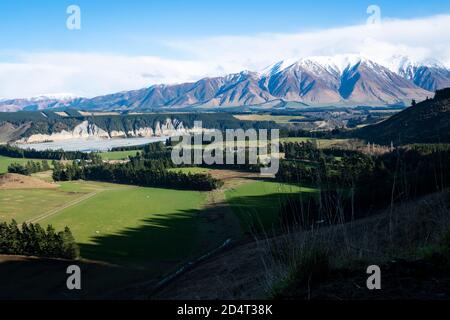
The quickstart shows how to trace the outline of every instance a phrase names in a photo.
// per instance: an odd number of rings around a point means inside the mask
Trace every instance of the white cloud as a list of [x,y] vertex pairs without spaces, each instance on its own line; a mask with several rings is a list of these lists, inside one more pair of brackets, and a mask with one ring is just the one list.
[[197,80],[205,76],[213,76],[240,71],[244,69],[259,70],[274,62],[285,59],[298,59],[305,56],[316,55],[328,55],[354,53],[363,55],[382,63],[394,55],[407,55],[415,59],[435,58],[450,66],[450,15],[441,15],[426,18],[407,20],[384,20],[381,25],[371,26],[362,25],[311,31],[293,34],[261,34],[246,36],[226,36],[175,40],[167,41],[166,45],[192,58],[183,60],[151,56],[132,56],[96,53],[69,53],[65,52],[25,53],[15,54],[13,63],[0,62],[0,97],[27,97],[46,93],[69,92],[83,96],[93,96],[125,90],[137,89],[157,83],[178,83]]
[[17,56],[19,63],[0,63],[0,97],[28,97],[47,93],[68,92],[81,96],[87,97],[127,90],[138,89],[156,83],[168,83],[192,81],[204,76],[213,74],[219,70],[217,66],[199,61],[172,60],[148,56],[127,56],[93,53],[74,53],[52,52],[50,53],[31,53],[21,54]]
[[379,25],[361,25],[291,34],[262,34],[254,36],[226,36],[204,39],[192,39],[168,42],[167,45],[180,50],[184,50],[202,59],[217,61],[232,61],[246,64],[250,67],[257,68],[284,59],[296,59],[306,56],[345,54],[349,53],[360,54],[382,62],[393,55],[400,54],[408,55],[415,59],[422,59],[431,57],[441,60],[450,60],[450,15],[440,15],[426,18],[409,20],[385,20]]

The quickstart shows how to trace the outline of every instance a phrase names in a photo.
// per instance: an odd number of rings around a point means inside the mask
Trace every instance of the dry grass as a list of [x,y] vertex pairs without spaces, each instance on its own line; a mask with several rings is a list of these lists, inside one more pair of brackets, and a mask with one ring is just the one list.
[[176,299],[255,299],[272,297],[274,291],[295,275],[299,276],[304,268],[311,270],[311,259],[317,251],[327,253],[329,268],[351,268],[355,266],[378,264],[400,257],[411,258],[420,257],[424,247],[438,243],[450,227],[450,190],[425,197],[383,212],[378,215],[352,222],[313,230],[287,230],[281,235],[273,235],[259,236],[255,241],[239,244],[232,249],[208,260],[182,276],[153,298]]
[[44,181],[40,179],[32,177],[15,174],[11,174],[7,173],[9,174],[0,175],[0,189],[47,189],[52,189],[58,187],[58,185]]
[[368,265],[385,263],[395,258],[414,259],[421,258],[424,248],[438,244],[450,228],[450,190],[442,193],[429,196],[397,207],[376,216],[352,222],[320,229],[307,231],[299,231],[291,230],[276,238],[258,241],[262,253],[261,257],[266,267],[265,291],[269,294],[284,281],[289,281],[293,273],[299,273],[298,266],[305,265],[305,261],[311,256],[311,250],[318,250],[322,252],[327,252],[330,264],[334,268],[348,268],[357,262],[364,262]]

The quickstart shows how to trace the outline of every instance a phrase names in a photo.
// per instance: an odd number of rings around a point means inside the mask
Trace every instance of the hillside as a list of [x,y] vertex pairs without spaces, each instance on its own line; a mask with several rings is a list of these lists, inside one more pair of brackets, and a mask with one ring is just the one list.
[[[238,244],[233,248],[215,256],[178,277],[168,285],[157,292],[152,298],[159,299],[247,299],[272,297],[280,288],[288,289],[286,285],[290,282],[288,294],[282,290],[275,297],[285,299],[315,300],[406,299],[431,298],[440,299],[449,293],[450,273],[444,262],[422,257],[418,248],[425,246],[429,248],[440,241],[444,233],[448,231],[450,221],[448,211],[450,203],[449,191],[445,191],[422,198],[395,208],[393,222],[389,220],[389,210],[378,215],[355,222],[327,228],[312,232],[291,232],[281,236]],[[301,253],[313,243],[319,243],[323,250],[328,252],[330,267],[339,265],[338,269],[332,269],[329,276],[323,281],[305,286],[288,276],[297,249]],[[383,290],[377,292],[366,290],[366,267],[372,264],[383,265]],[[286,253],[287,257],[274,253],[278,250]],[[280,279],[285,279],[282,287]],[[398,285],[401,278],[403,285]],[[317,269],[321,271],[319,263]]]
[[422,102],[410,107],[396,115],[383,122],[356,130],[351,135],[374,143],[388,145],[392,142],[396,145],[402,144],[421,143],[450,143],[450,88],[447,89],[438,90],[434,98]]
[[194,126],[195,121],[201,121],[203,128],[212,129],[218,129],[249,128],[254,125],[276,127],[274,123],[269,122],[265,123],[261,122],[255,124],[249,121],[239,121],[230,114],[222,113],[206,113],[134,114],[107,113],[99,114],[93,114],[71,110],[64,112],[54,112],[50,111],[40,112],[30,112],[0,113],[0,143],[22,140],[28,142],[55,141],[76,138],[96,137],[100,138],[133,137],[169,136],[180,133],[196,130]]

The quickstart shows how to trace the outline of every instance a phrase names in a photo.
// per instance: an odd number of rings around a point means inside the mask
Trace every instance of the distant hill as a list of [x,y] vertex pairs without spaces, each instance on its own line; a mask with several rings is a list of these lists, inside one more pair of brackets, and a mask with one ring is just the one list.
[[355,137],[361,138],[373,143],[389,145],[392,141],[395,145],[417,143],[450,143],[450,88],[436,91],[435,97],[412,106],[384,121],[380,123],[362,128],[351,133]]
[[196,129],[195,122],[201,120],[203,128],[223,130],[227,129],[272,128],[279,128],[274,122],[263,122],[241,121],[227,113],[166,113],[148,114],[92,113],[81,112],[74,110],[63,112],[46,111],[36,112],[10,112],[0,113],[0,143],[12,142],[25,139],[29,143],[34,142],[55,141],[67,139],[86,138],[92,137],[105,138],[146,137],[179,135]]

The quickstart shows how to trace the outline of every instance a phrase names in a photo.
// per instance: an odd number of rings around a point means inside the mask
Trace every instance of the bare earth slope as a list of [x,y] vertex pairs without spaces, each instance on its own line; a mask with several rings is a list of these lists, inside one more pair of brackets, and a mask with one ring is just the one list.
[[55,188],[58,186],[55,184],[49,183],[39,179],[27,176],[16,174],[11,174],[7,173],[9,174],[0,175],[0,189],[44,189]]

